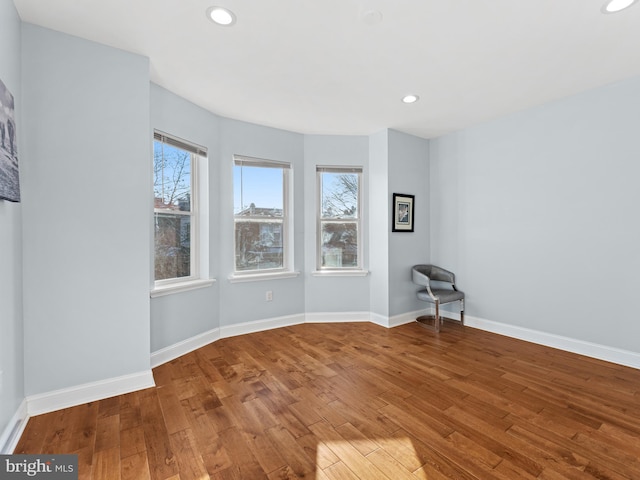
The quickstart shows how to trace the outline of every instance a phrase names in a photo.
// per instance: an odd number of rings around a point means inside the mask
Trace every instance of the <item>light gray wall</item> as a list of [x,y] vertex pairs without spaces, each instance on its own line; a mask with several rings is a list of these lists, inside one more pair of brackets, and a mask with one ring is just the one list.
[[392,204],[393,193],[411,194],[415,196],[414,203],[415,214],[414,221],[414,232],[390,232],[391,214],[388,219],[389,245],[388,255],[389,269],[389,315],[392,316],[422,309],[428,307],[425,303],[418,300],[415,292],[420,288],[412,283],[410,271],[414,264],[429,263],[430,253],[429,224],[429,144],[428,140],[392,130],[388,130],[388,178],[389,188],[388,205]]
[[[210,223],[209,244],[209,271],[211,279],[218,277],[218,266],[220,261],[219,234],[219,163],[219,117],[199,107],[155,84],[151,84],[150,96],[151,110],[151,128],[160,130],[208,148],[209,219]],[[202,333],[219,327],[219,305],[218,282],[210,287],[155,298],[151,300],[151,352],[156,351]],[[150,273],[151,280],[154,273]]]
[[369,185],[370,225],[368,241],[370,250],[370,296],[369,311],[386,319],[389,317],[389,259],[390,220],[391,216],[388,173],[389,140],[388,129],[369,135]]
[[[417,287],[412,283],[410,272],[413,265],[429,261],[429,145],[428,140],[389,129],[385,129],[369,136],[371,226],[370,235],[371,269],[370,311],[384,319],[405,313],[422,309],[426,306],[416,298]],[[414,223],[414,232],[392,232],[392,213],[393,193],[414,195],[415,214]]]
[[150,366],[149,305],[150,242],[151,150],[149,115],[149,64],[146,58],[24,23],[22,29],[23,130],[25,136],[23,162],[23,216],[25,351],[26,395],[30,395],[147,370]]
[[[0,427],[0,436],[6,428],[12,428],[8,423],[17,410],[24,397],[23,326],[22,291],[22,205],[0,200]],[[21,47],[20,20],[11,0],[0,0],[0,79],[14,97],[20,167],[24,164],[23,146],[21,80],[21,65],[20,61]]]
[[[304,267],[304,194],[300,186],[304,180],[304,142],[303,135],[286,131],[229,119],[221,118],[220,124],[219,187],[219,266],[218,282],[221,300],[220,309],[220,325],[224,326],[259,320],[304,313],[304,274],[294,278],[242,283],[230,283],[228,279],[234,269],[233,176],[233,155],[237,154],[260,158],[292,162],[294,178],[293,204],[294,226],[294,269],[301,271]],[[266,291],[273,291],[273,301],[269,302],[265,300]]]
[[439,138],[431,142],[432,260],[456,271],[460,287],[466,292],[468,315],[640,353],[640,323],[635,312],[635,300],[640,289],[640,224],[638,220],[640,159],[640,78],[633,78]]
[[309,313],[334,312],[356,312],[369,311],[369,277],[320,277],[310,275],[316,268],[317,223],[318,195],[316,180],[316,166],[363,166],[362,196],[363,206],[362,238],[365,239],[363,254],[363,267],[368,268],[369,261],[368,220],[370,215],[368,197],[368,136],[342,136],[304,135],[304,151],[305,171],[304,186],[305,226],[305,298],[306,304],[305,311]]

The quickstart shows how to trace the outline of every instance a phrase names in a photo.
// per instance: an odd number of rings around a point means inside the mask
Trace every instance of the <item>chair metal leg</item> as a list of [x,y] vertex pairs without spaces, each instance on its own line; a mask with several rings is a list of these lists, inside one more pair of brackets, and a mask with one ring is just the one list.
[[[416,320],[421,326],[436,333],[440,333],[440,326],[442,320],[439,313],[440,309],[439,300],[435,300],[435,316],[427,315],[419,316]],[[433,326],[431,326],[431,321],[433,321]]]
[[464,303],[464,299],[462,299],[460,300],[461,304],[461,310],[460,314],[461,318],[461,324],[464,325],[464,311],[465,307]]

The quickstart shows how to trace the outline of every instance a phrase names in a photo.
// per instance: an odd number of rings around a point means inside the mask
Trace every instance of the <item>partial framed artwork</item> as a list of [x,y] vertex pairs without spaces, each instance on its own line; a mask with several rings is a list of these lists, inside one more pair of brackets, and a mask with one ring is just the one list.
[[414,200],[415,196],[406,194],[394,193],[393,196],[393,203],[392,207],[393,211],[392,224],[392,232],[414,232]]
[[20,197],[17,144],[16,131],[14,97],[0,79],[0,200],[6,200],[14,202],[20,202]]

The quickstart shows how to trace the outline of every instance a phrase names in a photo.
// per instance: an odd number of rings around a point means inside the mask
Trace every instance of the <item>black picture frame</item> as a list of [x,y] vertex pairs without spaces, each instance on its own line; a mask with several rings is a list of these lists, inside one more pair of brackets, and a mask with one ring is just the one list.
[[392,232],[414,232],[414,204],[415,196],[409,194],[393,193],[392,214]]

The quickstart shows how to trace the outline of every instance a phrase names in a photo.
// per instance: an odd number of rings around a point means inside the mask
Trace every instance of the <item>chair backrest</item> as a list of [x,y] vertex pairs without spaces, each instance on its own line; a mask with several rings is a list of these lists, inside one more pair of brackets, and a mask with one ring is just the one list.
[[446,282],[454,284],[455,282],[455,277],[454,273],[437,266],[428,264],[422,264],[416,265],[412,268],[412,274],[413,282],[420,285],[429,285],[429,281],[437,281]]

